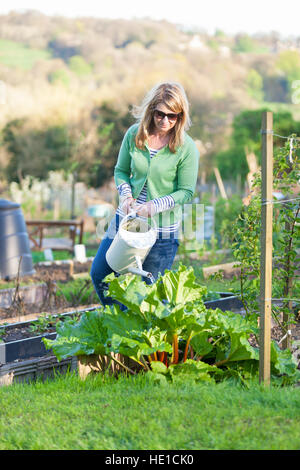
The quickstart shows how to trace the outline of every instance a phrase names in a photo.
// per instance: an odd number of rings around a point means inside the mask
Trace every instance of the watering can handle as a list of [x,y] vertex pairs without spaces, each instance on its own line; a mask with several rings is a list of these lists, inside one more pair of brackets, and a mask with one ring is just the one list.
[[[136,211],[132,210],[134,211],[129,212],[122,220],[120,224],[120,226],[124,224],[126,220],[130,218],[131,217],[136,218],[141,216],[137,215]],[[152,219],[154,226],[155,230],[156,228],[156,224],[154,220]]]
[[134,211],[129,212],[126,217],[130,218],[128,217],[135,217],[133,218],[138,217],[136,211],[132,210]]
[[131,218],[136,218],[137,216],[136,211],[132,211],[130,212],[125,216],[123,218],[120,223],[120,226],[124,224],[125,224],[126,221]]

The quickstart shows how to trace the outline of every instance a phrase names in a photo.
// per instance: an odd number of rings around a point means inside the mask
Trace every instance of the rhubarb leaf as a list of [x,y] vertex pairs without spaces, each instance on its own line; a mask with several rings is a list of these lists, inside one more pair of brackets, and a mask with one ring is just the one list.
[[180,264],[178,269],[176,271],[166,270],[164,275],[158,279],[158,291],[161,297],[167,299],[169,303],[174,305],[179,304],[184,304],[195,301],[202,298],[207,292],[207,288],[195,282],[195,276],[192,267],[188,268]]
[[85,312],[76,324],[66,321],[57,325],[57,336],[55,340],[43,339],[46,349],[52,349],[58,360],[76,355],[89,354],[106,354],[106,349],[104,345],[107,339],[107,331],[103,323],[102,311],[96,310],[95,311]]

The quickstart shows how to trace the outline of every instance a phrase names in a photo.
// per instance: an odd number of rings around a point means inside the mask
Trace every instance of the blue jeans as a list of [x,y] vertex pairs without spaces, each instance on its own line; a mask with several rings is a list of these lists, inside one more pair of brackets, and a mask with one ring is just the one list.
[[[120,220],[117,214],[112,220],[101,242],[97,253],[92,264],[90,273],[95,290],[100,300],[103,305],[110,305],[114,303],[120,305],[121,309],[125,310],[125,306],[109,297],[104,296],[104,292],[108,290],[108,285],[103,280],[107,275],[113,272],[118,276],[118,273],[112,270],[108,264],[105,255],[113,240],[114,235],[118,229]],[[164,274],[165,269],[171,269],[179,245],[178,238],[178,232],[171,234],[172,238],[161,238],[160,233],[155,243],[149,252],[142,265],[144,270],[152,273],[155,280],[157,280],[159,273]],[[151,285],[151,280],[142,276],[142,280]]]

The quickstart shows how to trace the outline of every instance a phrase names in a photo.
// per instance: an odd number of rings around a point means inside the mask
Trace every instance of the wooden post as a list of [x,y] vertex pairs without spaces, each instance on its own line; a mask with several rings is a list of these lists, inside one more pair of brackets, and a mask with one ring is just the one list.
[[261,249],[260,272],[260,333],[259,356],[259,381],[266,385],[270,385],[270,360],[271,338],[271,302],[272,292],[272,219],[273,207],[272,203],[273,181],[273,116],[272,112],[263,112],[262,117],[262,159],[261,174],[262,178],[261,211]]
[[223,182],[221,176],[221,175],[218,168],[216,167],[214,167],[214,171],[215,175],[218,185],[220,193],[222,197],[223,198],[227,200],[228,199]]
[[[284,303],[284,307],[289,309],[290,314],[283,312],[283,321],[288,331],[293,328],[293,324],[289,323],[291,322],[292,302],[293,301],[289,300]],[[284,289],[284,295],[287,299],[290,297],[292,290],[293,279],[290,273],[290,261],[285,268],[289,272]],[[292,345],[291,337],[288,333],[287,336],[283,339],[282,344],[282,348],[285,349],[289,348],[290,349]],[[291,226],[290,221],[286,220],[285,223],[285,230],[291,233]],[[286,257],[289,258],[289,252],[290,248],[289,243],[285,248]]]

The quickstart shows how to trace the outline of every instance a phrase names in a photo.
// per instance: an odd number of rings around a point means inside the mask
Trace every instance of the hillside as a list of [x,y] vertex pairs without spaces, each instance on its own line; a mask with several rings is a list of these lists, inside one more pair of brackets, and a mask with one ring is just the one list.
[[[0,78],[2,97],[0,123],[2,128],[14,120],[19,120],[19,131],[32,152],[31,136],[50,128],[65,126],[68,135],[89,134],[88,153],[92,162],[99,130],[99,109],[104,105],[118,116],[126,116],[131,105],[138,104],[147,89],[158,81],[167,80],[180,81],[185,88],[190,101],[193,126],[190,131],[192,137],[201,140],[209,157],[219,150],[226,148],[233,118],[244,109],[257,109],[267,104],[274,111],[281,109],[290,111],[296,120],[300,118],[299,106],[292,104],[292,84],[300,75],[300,36],[294,40],[281,38],[276,33],[251,37],[247,35],[226,36],[222,31],[217,31],[212,37],[200,31],[185,31],[167,21],[139,20],[110,20],[91,18],[70,19],[61,17],[51,17],[36,12],[14,13],[0,16]],[[7,167],[12,153],[7,145],[0,147],[0,163]],[[124,129],[131,120],[128,116],[124,122]]]

